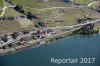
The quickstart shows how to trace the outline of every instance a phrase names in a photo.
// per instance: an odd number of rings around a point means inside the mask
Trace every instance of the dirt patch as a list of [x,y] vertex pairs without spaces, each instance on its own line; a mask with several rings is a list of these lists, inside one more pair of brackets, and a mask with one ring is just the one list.
[[22,18],[20,18],[16,20],[20,23],[20,24],[22,28],[28,28],[28,27],[33,25],[32,21],[28,19],[24,18],[25,19]]
[[100,22],[94,24],[96,28],[97,27],[100,27]]

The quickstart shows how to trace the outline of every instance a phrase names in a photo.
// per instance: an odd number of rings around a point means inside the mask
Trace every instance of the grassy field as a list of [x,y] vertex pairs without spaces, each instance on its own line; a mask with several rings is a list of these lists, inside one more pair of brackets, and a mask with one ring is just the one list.
[[[48,24],[48,26],[63,26],[70,25],[77,24],[76,21],[76,19],[81,18],[82,18],[88,14],[90,15],[91,14],[87,12],[83,13],[83,11],[79,11],[71,14],[68,14],[56,17],[56,19],[54,18],[52,19],[59,20],[66,20],[63,22],[56,22],[58,23],[55,22],[51,24]],[[76,15],[77,15],[77,16],[76,17]]]
[[0,7],[4,7],[2,6],[4,5],[3,0],[0,0]]
[[5,5],[8,6],[12,6],[10,3],[6,2],[5,1]]
[[[33,21],[32,19],[33,23],[40,22],[44,22],[48,25],[46,26],[60,26],[71,25],[76,24],[76,19],[81,18],[82,18],[87,15],[90,15],[90,17],[94,17],[97,13],[94,11],[86,7],[81,9],[82,8],[75,8],[73,9],[69,8],[59,9],[61,8],[55,9],[49,9],[43,10],[33,9],[36,8],[44,8],[57,6],[68,6],[68,4],[66,5],[66,3],[61,2],[57,0],[50,0],[47,2],[37,2],[37,0],[11,0],[16,4],[23,5],[23,9],[24,7],[25,11],[30,12],[33,14],[40,14],[39,18],[37,19],[33,19]],[[8,33],[16,31],[18,31],[20,27],[22,27],[20,23],[16,21],[12,21],[6,20],[8,21],[0,21],[0,32],[4,33]],[[5,17],[10,16],[20,16],[24,15],[10,8],[8,9],[6,9],[4,16],[4,17],[7,16]],[[75,0],[73,1],[78,2],[82,4],[85,3],[85,4],[90,2],[91,1],[92,3],[92,0],[88,1],[90,0]],[[29,29],[33,29],[34,27],[33,25],[29,27]],[[59,20],[63,20],[63,22],[54,22],[57,21],[61,21]],[[47,22],[49,21],[52,21],[52,23]],[[9,5],[11,4],[7,3],[5,4]],[[1,10],[0,12],[1,14]],[[57,1],[59,2],[56,2]],[[85,2],[82,2],[83,1]]]
[[16,4],[17,4],[30,7],[35,8],[35,7],[39,8],[43,8],[49,6],[44,2],[39,2],[32,0],[11,0]]
[[0,15],[2,12],[2,10],[0,10]]
[[35,0],[11,0],[16,4],[17,4],[29,7],[34,8],[46,8],[51,7],[55,7],[59,6],[57,7],[62,6],[69,6],[69,4],[65,3],[60,0],[49,0],[46,2],[43,1],[45,0],[41,0],[41,3],[40,0],[39,1]]
[[[34,14],[41,14],[41,15],[38,20],[36,19],[35,19],[32,21],[36,22],[42,21],[48,23],[48,21],[52,21],[53,22],[46,25],[49,26],[57,26],[70,25],[76,24],[76,19],[81,18],[82,18],[87,15],[90,15],[90,17],[94,17],[97,13],[94,11],[86,7],[82,9],[78,8],[73,9],[69,8],[67,8],[63,9],[67,11],[63,12],[60,12],[63,10],[59,9],[52,9],[40,10],[28,8],[23,7],[26,9],[26,10],[32,12]],[[56,22],[54,21],[59,21],[60,20],[64,20],[64,22]]]
[[20,25],[17,21],[13,21],[5,20],[4,21],[0,21],[0,33],[7,34],[5,33],[10,33],[16,31],[18,31],[21,26]]
[[[67,6],[72,6],[68,3],[66,3],[61,0],[49,0],[46,2],[43,0],[11,0],[16,4],[17,4],[29,7],[34,8],[41,8],[54,7]],[[98,0],[72,0],[72,1],[77,3],[80,4],[88,4],[92,2],[96,1]]]
[[95,1],[99,1],[97,0],[72,0],[75,2],[81,4],[88,4]]
[[6,9],[4,16],[19,16],[24,15],[14,10],[9,8],[10,9]]

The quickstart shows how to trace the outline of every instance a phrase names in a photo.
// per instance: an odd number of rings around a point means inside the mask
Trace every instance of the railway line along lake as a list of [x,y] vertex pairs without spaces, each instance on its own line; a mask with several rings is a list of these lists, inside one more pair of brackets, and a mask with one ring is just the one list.
[[[65,38],[61,40],[53,41],[55,42],[45,45],[45,46],[43,45],[39,47],[27,49],[20,51],[19,51],[15,53],[9,54],[2,56],[0,56],[0,66],[100,66],[99,62],[100,60],[99,52],[100,50],[100,34],[96,35],[93,35],[88,37],[84,36],[73,36]],[[86,61],[88,62],[82,63],[79,63],[79,61],[76,63],[69,63],[69,60],[68,63],[63,63],[59,64],[55,63],[51,63],[51,58],[62,59],[74,59],[72,58],[76,59],[75,58],[79,60],[82,58],[84,59],[84,58],[91,59]],[[95,58],[94,62],[93,59],[91,58]],[[91,63],[89,63],[90,60]],[[93,63],[91,62],[93,61]]]

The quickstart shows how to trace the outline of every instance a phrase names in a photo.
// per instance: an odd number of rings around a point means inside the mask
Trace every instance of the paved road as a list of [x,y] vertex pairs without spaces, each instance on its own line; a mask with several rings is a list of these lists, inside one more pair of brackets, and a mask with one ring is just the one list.
[[72,28],[81,26],[92,23],[92,24],[95,23],[100,22],[100,19],[95,20],[90,22],[88,20],[86,23],[80,24],[69,26],[62,26],[50,27],[44,29],[55,29],[64,28],[68,29],[66,28]]

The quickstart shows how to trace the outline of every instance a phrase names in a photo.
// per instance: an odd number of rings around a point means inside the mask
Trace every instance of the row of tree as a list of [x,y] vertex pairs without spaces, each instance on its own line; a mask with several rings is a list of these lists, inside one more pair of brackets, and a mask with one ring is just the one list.
[[74,31],[73,30],[73,34],[80,34],[85,35],[96,34],[100,31],[98,30],[100,29],[94,30],[94,24],[90,24],[86,25],[81,27],[81,28]]
[[85,18],[80,18],[76,20],[78,24],[79,23],[84,23],[88,20],[92,20],[92,18],[88,17],[83,17]]
[[26,12],[24,8],[23,10],[23,7],[20,5],[16,5],[16,7],[14,9],[19,12],[27,16],[27,18],[31,20],[32,18],[36,18],[37,17],[30,12]]

